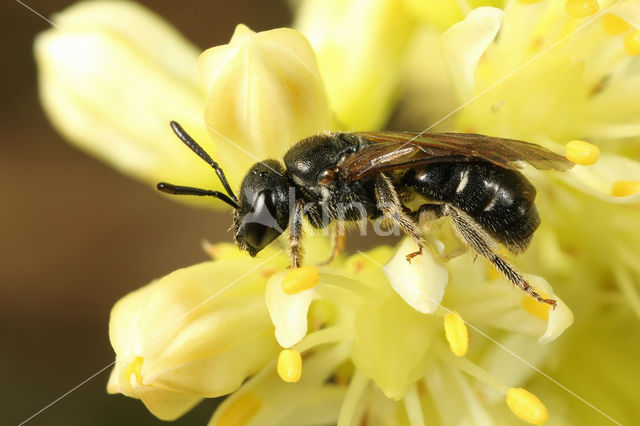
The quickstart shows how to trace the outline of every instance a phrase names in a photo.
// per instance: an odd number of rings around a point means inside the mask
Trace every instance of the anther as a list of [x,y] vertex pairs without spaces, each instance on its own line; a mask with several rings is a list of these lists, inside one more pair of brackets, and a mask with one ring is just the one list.
[[137,383],[141,386],[143,384],[142,379],[142,375],[141,371],[143,360],[143,358],[138,356],[129,364],[127,366],[125,371],[128,373],[129,378],[133,374]]
[[640,192],[640,181],[621,181],[623,180],[614,182],[613,186],[611,190],[611,195],[617,197],[624,197],[636,194],[636,193]]
[[629,28],[629,24],[623,19],[616,15],[611,13],[606,13],[602,18],[603,28],[606,34],[611,35],[619,35],[625,33]]
[[[530,297],[526,296],[522,298],[521,303],[524,308],[528,313],[537,317],[545,321],[548,321],[549,314],[551,305],[546,303],[541,303],[537,300]],[[540,294],[544,298],[548,296],[543,293]]]
[[294,383],[300,380],[302,372],[302,361],[300,353],[293,349],[285,349],[280,352],[280,354],[278,358],[277,369],[278,374],[283,381],[289,383]]
[[567,11],[572,17],[577,18],[582,18],[593,15],[599,10],[599,6],[597,0],[567,0],[565,7]]
[[634,30],[625,36],[624,41],[625,48],[628,54],[635,56],[640,55],[640,30]]
[[293,269],[284,277],[281,286],[285,294],[295,294],[314,287],[319,283],[320,279],[318,269],[314,266],[305,266]]
[[450,312],[445,315],[444,320],[445,336],[453,353],[457,356],[465,356],[468,350],[469,340],[468,331],[466,325],[457,312]]
[[545,405],[533,394],[522,388],[510,388],[507,393],[506,402],[510,410],[518,417],[528,423],[538,425],[544,424],[549,419],[549,414]]
[[579,140],[572,140],[566,144],[566,157],[573,163],[581,165],[591,165],[597,162],[600,152],[599,148],[596,146],[587,142]]

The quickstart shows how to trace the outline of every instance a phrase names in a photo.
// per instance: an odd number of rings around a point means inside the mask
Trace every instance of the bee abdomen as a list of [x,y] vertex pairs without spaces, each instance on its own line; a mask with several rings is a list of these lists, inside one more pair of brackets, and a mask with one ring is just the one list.
[[503,244],[512,252],[521,252],[526,248],[540,222],[534,202],[536,190],[521,173],[483,161],[445,163],[408,170],[401,182],[430,200],[449,204],[467,213],[488,233],[497,241]]

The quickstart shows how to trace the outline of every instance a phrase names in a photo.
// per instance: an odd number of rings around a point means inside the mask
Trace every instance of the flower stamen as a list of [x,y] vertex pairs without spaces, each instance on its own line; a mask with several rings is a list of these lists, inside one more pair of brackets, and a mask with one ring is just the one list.
[[141,369],[143,361],[143,357],[137,356],[131,363],[127,365],[126,370],[128,377],[132,377],[130,376],[134,374],[136,382],[140,385],[142,385],[142,378]]
[[510,388],[507,393],[506,402],[510,410],[518,417],[528,423],[539,425],[543,424],[549,419],[549,414],[545,405],[532,393],[522,388]]
[[444,320],[445,335],[452,352],[457,356],[465,356],[468,350],[469,340],[468,331],[465,323],[457,312],[450,312],[445,315]]
[[[521,303],[524,308],[528,313],[541,319],[548,322],[551,305],[539,302],[533,298],[528,296],[522,297]],[[544,298],[549,298],[550,296],[542,292],[538,293]]]
[[567,0],[565,7],[570,16],[577,18],[583,18],[595,14],[599,10],[599,6],[597,0]]
[[579,140],[572,140],[566,144],[566,157],[573,163],[581,165],[591,165],[597,162],[599,158],[600,152],[599,148],[596,146],[587,142]]
[[629,28],[629,24],[623,19],[616,15],[611,13],[606,13],[602,18],[603,28],[606,34],[611,35],[619,35],[625,33]]
[[244,426],[251,420],[259,410],[262,402],[258,396],[253,393],[246,393],[238,398],[230,404],[220,417],[217,423],[217,426]]
[[316,286],[320,281],[319,270],[314,266],[304,266],[298,268],[292,269],[284,278],[281,285],[284,293],[289,295],[298,293],[302,291],[310,289]]
[[634,56],[640,55],[640,30],[635,30],[625,36],[624,41],[625,48],[628,54]]
[[615,197],[624,197],[636,194],[636,193],[640,192],[640,181],[625,181],[622,180],[614,182],[613,186],[611,190],[611,195]]
[[277,373],[284,382],[290,383],[294,383],[300,380],[302,372],[302,361],[300,353],[296,350],[292,349],[283,349],[280,353],[277,364]]

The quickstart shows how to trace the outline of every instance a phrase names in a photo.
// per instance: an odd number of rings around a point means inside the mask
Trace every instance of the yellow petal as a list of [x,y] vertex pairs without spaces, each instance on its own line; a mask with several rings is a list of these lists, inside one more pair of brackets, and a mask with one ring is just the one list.
[[482,7],[472,11],[463,21],[454,25],[443,34],[440,39],[441,49],[452,80],[456,82],[460,99],[465,99],[470,95],[474,84],[474,74],[477,63],[487,47],[491,44],[500,28],[504,12],[500,9],[488,7]]
[[38,68],[41,101],[47,114],[54,125],[67,139],[79,147],[104,160],[121,171],[153,184],[161,180],[209,187],[217,185],[210,167],[205,164],[178,140],[169,127],[169,120],[178,120],[213,156],[216,152],[201,122],[204,99],[197,73],[197,49],[182,37],[175,29],[144,7],[132,2],[99,1],[78,3],[53,18],[63,30],[51,29],[39,34],[35,42],[34,51]]
[[126,296],[113,307],[110,322],[110,339],[116,353],[116,366],[109,382],[109,391],[143,399],[154,413],[160,412],[163,398],[166,392],[185,395],[180,406],[188,406],[187,402],[204,397],[213,397],[227,394],[238,388],[244,380],[277,354],[277,345],[272,336],[272,329],[262,297],[265,281],[259,269],[257,260],[246,258],[221,262],[208,262],[177,271]]
[[304,138],[331,128],[331,117],[324,85],[320,77],[313,50],[304,36],[295,30],[283,28],[257,33],[242,25],[238,25],[229,44],[213,47],[202,53],[199,60],[199,70],[207,92],[207,99],[204,111],[205,121],[209,127],[212,138],[223,148],[218,158],[242,172],[257,161],[269,158],[280,158],[292,144]]
[[401,2],[394,0],[357,0],[345,2],[341,0],[308,0],[301,3],[294,26],[308,37],[315,50],[322,77],[326,85],[331,107],[337,117],[338,125],[347,130],[375,130],[384,125],[392,112],[401,77],[404,58],[415,24]]
[[132,376],[131,381],[132,388],[136,395],[144,404],[147,409],[154,415],[160,419],[167,421],[174,420],[181,416],[200,402],[202,398],[197,395],[178,392],[174,392],[153,386],[147,386],[142,383]]
[[562,179],[577,188],[610,203],[623,204],[640,204],[640,193],[634,190],[634,182],[640,182],[640,163],[622,156],[609,154],[602,156],[597,163],[589,167],[574,168],[561,176]]
[[268,365],[258,374],[250,379],[237,391],[224,400],[216,410],[208,426],[288,425],[321,424],[336,424],[337,414],[344,395],[344,390],[327,383],[338,364],[348,356],[348,346],[344,345],[328,350],[312,351],[304,356],[305,370],[299,381],[294,384],[284,382],[278,374],[273,363]]
[[434,24],[443,30],[464,18],[464,14],[460,8],[460,4],[452,0],[404,0],[407,9],[415,16],[422,21]]
[[409,386],[424,375],[429,360],[428,351],[435,333],[441,333],[441,319],[428,315],[421,314],[408,306],[393,292],[381,290],[378,298],[370,298],[357,310],[355,320],[355,335],[352,348],[352,359],[356,369],[374,381],[387,397],[396,400],[403,398]]
[[[538,343],[545,344],[551,342],[561,335],[568,327],[572,325],[574,317],[572,312],[564,302],[563,300],[553,293],[553,289],[544,278],[533,275],[527,275],[525,279],[541,294],[546,294],[557,302],[555,309],[548,309],[548,315],[547,326],[543,335],[538,338]],[[547,308],[543,307],[538,309],[546,310]],[[538,313],[537,309],[535,312]]]
[[275,336],[279,344],[285,348],[290,348],[304,338],[307,332],[308,321],[307,314],[315,293],[315,289],[313,288],[292,294],[288,294],[284,292],[282,284],[289,271],[282,271],[270,277],[267,284],[266,293],[266,303],[272,323],[275,327]]
[[431,252],[430,248],[425,248],[422,254],[413,258],[409,264],[406,259],[406,255],[417,251],[417,245],[409,238],[405,238],[398,247],[393,257],[385,266],[383,270],[392,287],[402,298],[408,304],[417,311],[423,313],[434,313],[441,301],[448,282],[448,272],[442,264]]
[[260,409],[262,405],[262,401],[258,396],[251,392],[247,392],[234,400],[233,402],[229,404],[220,411],[221,414],[215,424],[219,426],[242,426],[247,425]]

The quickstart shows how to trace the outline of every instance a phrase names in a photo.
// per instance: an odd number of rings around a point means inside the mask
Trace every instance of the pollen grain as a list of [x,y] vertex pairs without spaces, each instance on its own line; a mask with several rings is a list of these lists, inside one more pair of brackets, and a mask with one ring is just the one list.
[[592,165],[598,161],[600,153],[600,149],[596,146],[590,143],[579,140],[572,140],[566,144],[566,157],[573,163],[581,165]]
[[602,20],[603,28],[606,34],[611,35],[619,35],[625,33],[629,28],[629,24],[623,19],[616,15],[611,13],[606,13],[608,14],[603,15]]
[[577,18],[583,18],[595,14],[599,9],[599,3],[595,0],[567,0],[565,7],[570,16]]
[[285,294],[295,294],[314,287],[319,283],[320,279],[318,269],[314,266],[305,266],[293,269],[284,277],[282,283],[282,288]]
[[457,356],[465,356],[468,350],[469,342],[468,330],[465,323],[457,312],[450,312],[445,315],[444,320],[445,336],[453,353]]
[[506,402],[510,410],[518,417],[528,423],[538,425],[544,424],[549,419],[549,414],[545,405],[532,393],[522,388],[510,388],[507,393]]
[[280,353],[277,364],[277,370],[278,374],[283,381],[289,383],[294,383],[300,380],[302,373],[302,361],[300,353],[293,349],[283,349]]

